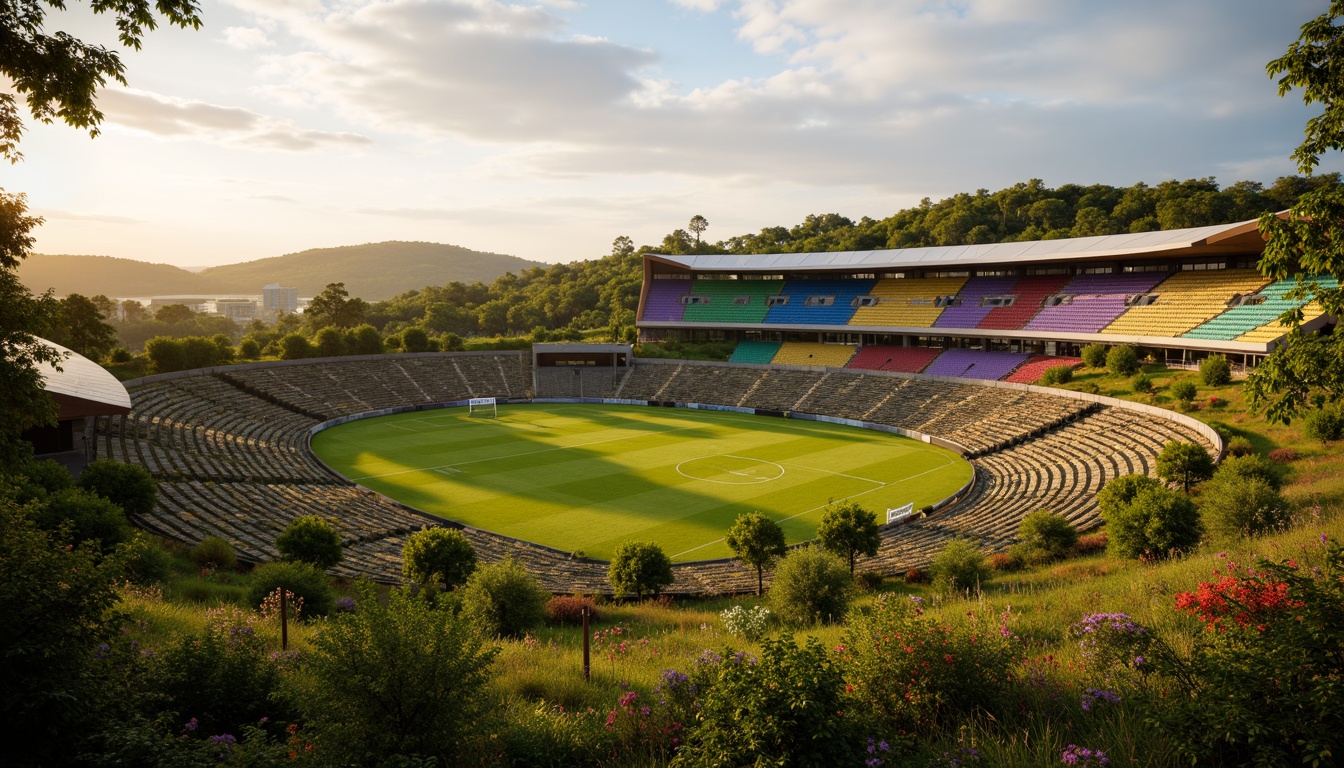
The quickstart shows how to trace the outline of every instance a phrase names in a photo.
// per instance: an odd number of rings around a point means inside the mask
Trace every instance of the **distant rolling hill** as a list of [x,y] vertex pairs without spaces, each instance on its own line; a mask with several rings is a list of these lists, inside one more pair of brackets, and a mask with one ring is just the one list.
[[30,290],[40,292],[52,288],[58,296],[74,293],[115,297],[173,294],[259,294],[264,285],[275,283],[297,288],[301,296],[314,296],[328,283],[343,282],[350,294],[374,302],[410,290],[457,281],[489,283],[505,273],[521,271],[542,264],[512,256],[474,251],[444,243],[392,242],[317,249],[243,263],[209,268],[197,273],[172,266],[104,256],[32,255],[19,268],[19,277]]

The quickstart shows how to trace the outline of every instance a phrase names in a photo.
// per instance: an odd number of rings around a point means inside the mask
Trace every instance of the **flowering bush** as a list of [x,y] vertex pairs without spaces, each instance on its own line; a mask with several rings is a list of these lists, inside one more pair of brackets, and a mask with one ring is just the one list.
[[869,612],[853,618],[840,651],[851,693],[878,719],[878,724],[892,732],[903,730],[911,732],[966,715],[981,708],[994,712],[1012,684],[1015,641],[1006,614],[998,617],[976,612],[956,626],[942,626],[925,617],[918,600],[884,596],[877,599]]
[[738,605],[730,608],[720,613],[720,619],[725,629],[730,635],[743,638],[749,641],[754,641],[764,636],[768,629],[770,612],[766,607],[758,606],[748,609]]
[[1109,765],[1109,759],[1102,750],[1093,750],[1070,743],[1062,752],[1061,760],[1064,764],[1081,768],[1090,768]]
[[1318,545],[1302,552],[1303,561],[1263,562],[1248,568],[1231,563],[1214,573],[1214,579],[1176,597],[1179,610],[1196,615],[1205,627],[1188,658],[1169,653],[1156,654],[1148,660],[1177,683],[1176,694],[1156,709],[1160,722],[1186,756],[1200,764],[1315,765],[1334,764],[1344,752],[1344,713],[1338,703],[1344,698],[1344,560],[1339,546],[1323,537]]

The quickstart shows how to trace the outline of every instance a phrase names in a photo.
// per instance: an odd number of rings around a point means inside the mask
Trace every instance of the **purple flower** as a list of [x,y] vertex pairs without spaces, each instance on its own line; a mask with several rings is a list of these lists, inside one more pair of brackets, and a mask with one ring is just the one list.
[[1099,703],[1118,703],[1121,699],[1119,695],[1108,690],[1088,687],[1085,691],[1081,700],[1081,706],[1084,711],[1091,711],[1092,707]]
[[232,734],[221,734],[210,737],[212,742],[223,746],[229,749],[237,743],[237,739]]
[[184,726],[185,730],[192,732],[196,731],[199,726],[198,719],[193,717]]
[[1146,659],[1142,656],[1138,656],[1133,659],[1132,665],[1135,667],[1143,666],[1146,662]]
[[1078,746],[1070,743],[1063,751],[1061,757],[1062,762],[1068,765],[1089,768],[1097,768],[1109,765],[1109,759],[1102,750],[1094,750]]

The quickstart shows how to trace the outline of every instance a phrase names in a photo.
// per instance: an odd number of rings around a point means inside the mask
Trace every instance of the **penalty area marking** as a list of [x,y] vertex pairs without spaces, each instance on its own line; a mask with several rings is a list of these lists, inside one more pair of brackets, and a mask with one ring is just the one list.
[[[737,485],[742,484],[757,484],[772,481],[784,476],[785,470],[782,466],[776,463],[758,459],[727,454],[715,454],[685,460],[677,464],[675,469],[678,474],[689,479],[721,484]],[[714,472],[744,478],[743,480],[714,479],[713,477],[704,477],[690,473],[695,471],[694,467],[683,469],[686,465],[710,459],[725,458],[773,467],[779,472],[770,476],[758,475],[749,469],[742,471],[718,467],[710,467]]]

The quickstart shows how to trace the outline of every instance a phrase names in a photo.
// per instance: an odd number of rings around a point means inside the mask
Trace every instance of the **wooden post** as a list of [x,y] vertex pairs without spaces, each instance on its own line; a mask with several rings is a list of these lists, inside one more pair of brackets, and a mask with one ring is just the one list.
[[589,606],[585,604],[581,607],[583,639],[583,675],[586,682],[590,682],[590,611]]
[[281,627],[282,650],[287,650],[287,589],[281,587],[280,611]]

